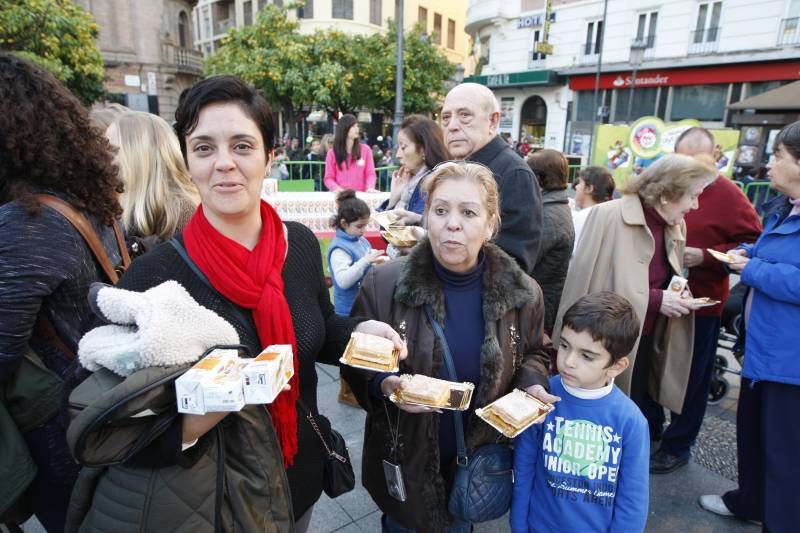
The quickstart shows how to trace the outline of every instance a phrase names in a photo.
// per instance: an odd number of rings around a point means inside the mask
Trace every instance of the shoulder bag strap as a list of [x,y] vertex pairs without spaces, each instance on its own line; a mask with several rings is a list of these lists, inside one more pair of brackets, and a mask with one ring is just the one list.
[[[118,282],[120,273],[116,270],[108,257],[107,253],[89,220],[81,213],[64,200],[49,194],[37,194],[36,197],[39,203],[45,205],[58,212],[72,224],[81,235],[97,260],[109,281],[114,285]],[[126,270],[131,261],[121,231],[115,221],[113,226],[122,261],[122,271]]]
[[[221,298],[226,301],[231,301],[219,292],[212,284],[205,274],[199,268],[196,263],[192,260],[184,246],[177,238],[174,237],[167,242],[174,248],[181,258],[199,279],[215,293]],[[245,330],[252,328],[251,322],[232,301],[229,303],[235,317],[240,323]]]
[[[435,318],[429,304],[424,304],[423,309],[433,329],[436,336],[441,344],[444,354],[444,360],[449,379],[454,382],[458,380],[453,359],[448,344],[441,326]],[[455,410],[453,416],[455,429],[457,452],[457,464],[460,466],[467,466],[468,462],[463,426],[462,412]]]

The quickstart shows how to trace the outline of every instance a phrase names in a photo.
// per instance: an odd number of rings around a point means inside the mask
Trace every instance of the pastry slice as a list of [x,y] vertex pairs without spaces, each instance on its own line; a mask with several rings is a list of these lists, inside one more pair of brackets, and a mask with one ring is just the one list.
[[402,400],[407,402],[435,406],[443,406],[449,403],[451,383],[447,381],[419,374],[412,376],[404,382],[401,394]]
[[492,405],[491,409],[496,416],[506,423],[514,427],[519,428],[527,424],[538,417],[542,412],[541,407],[531,398],[524,394],[518,394],[512,392],[495,401]]

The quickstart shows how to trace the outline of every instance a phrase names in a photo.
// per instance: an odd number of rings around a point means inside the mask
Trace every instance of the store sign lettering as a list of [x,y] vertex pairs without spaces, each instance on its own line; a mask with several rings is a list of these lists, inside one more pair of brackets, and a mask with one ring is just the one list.
[[[517,29],[521,29],[525,28],[541,26],[544,21],[544,14],[538,14],[529,16],[519,17],[517,21]],[[555,21],[555,12],[553,12],[550,17],[550,21],[553,22]]]
[[[636,86],[658,86],[667,85],[669,81],[669,76],[653,75],[649,76],[637,76],[636,81]],[[632,84],[632,76],[626,76],[624,77],[620,75],[611,83],[615,88],[630,87]]]
[[509,74],[499,74],[497,75],[491,75],[487,76],[487,81],[486,85],[490,87],[495,86],[504,86],[510,84],[510,78]]

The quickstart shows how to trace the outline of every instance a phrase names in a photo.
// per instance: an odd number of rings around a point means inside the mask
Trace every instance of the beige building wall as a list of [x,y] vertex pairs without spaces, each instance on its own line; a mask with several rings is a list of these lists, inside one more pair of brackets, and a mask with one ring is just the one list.
[[98,44],[105,64],[107,77],[106,88],[109,93],[122,96],[130,107],[148,111],[148,97],[156,97],[159,115],[168,120],[173,120],[178,98],[182,90],[192,85],[201,75],[202,57],[193,47],[192,9],[198,0],[77,0],[77,4],[92,14],[99,27]]
[[[467,0],[405,0],[404,5],[404,27],[407,31],[420,21],[432,40],[445,54],[451,63],[464,65],[467,75],[472,71],[469,59],[469,39],[464,30],[467,7]],[[349,6],[349,2],[339,2],[335,0],[308,0],[303,11],[290,10],[289,17],[298,19],[301,33],[311,33],[319,29],[335,29],[351,34],[368,34],[388,31],[388,19],[395,19],[395,0],[352,0],[352,18],[333,18],[334,4],[338,7]],[[255,21],[259,9],[275,0],[199,0],[194,11],[198,28],[195,45],[206,55],[212,52],[231,26],[239,27]]]

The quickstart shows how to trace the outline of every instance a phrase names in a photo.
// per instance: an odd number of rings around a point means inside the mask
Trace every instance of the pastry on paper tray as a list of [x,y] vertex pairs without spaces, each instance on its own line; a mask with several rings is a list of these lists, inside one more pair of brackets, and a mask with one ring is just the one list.
[[401,394],[402,400],[406,402],[435,406],[442,406],[449,403],[450,389],[450,382],[418,374],[404,382]]
[[506,436],[512,439],[548,413],[553,410],[553,406],[543,402],[521,390],[516,389],[483,408],[476,410],[476,414]]
[[391,228],[385,231],[381,231],[381,235],[390,243],[397,247],[404,248],[413,247],[417,242],[417,237],[409,226],[405,226],[399,229]]
[[474,388],[474,384],[467,382],[453,382],[422,375],[411,375],[405,374],[400,376],[403,386],[390,395],[390,401],[397,403],[417,404],[441,409],[462,410],[468,409]]
[[340,362],[347,365],[370,370],[389,372],[395,372],[399,370],[398,364],[399,352],[395,347],[393,341],[384,337],[358,332],[353,332]]
[[720,252],[709,248],[705,250],[708,251],[711,256],[720,261],[724,263],[731,264],[737,261],[736,260],[735,257],[729,254]]
[[371,217],[378,225],[384,228],[391,229],[399,229],[405,226],[399,222],[399,218],[397,214],[391,211],[384,211],[382,212],[377,212],[372,214]]
[[698,297],[692,299],[692,303],[701,307],[707,307],[716,305],[722,302],[708,297],[707,297]]

